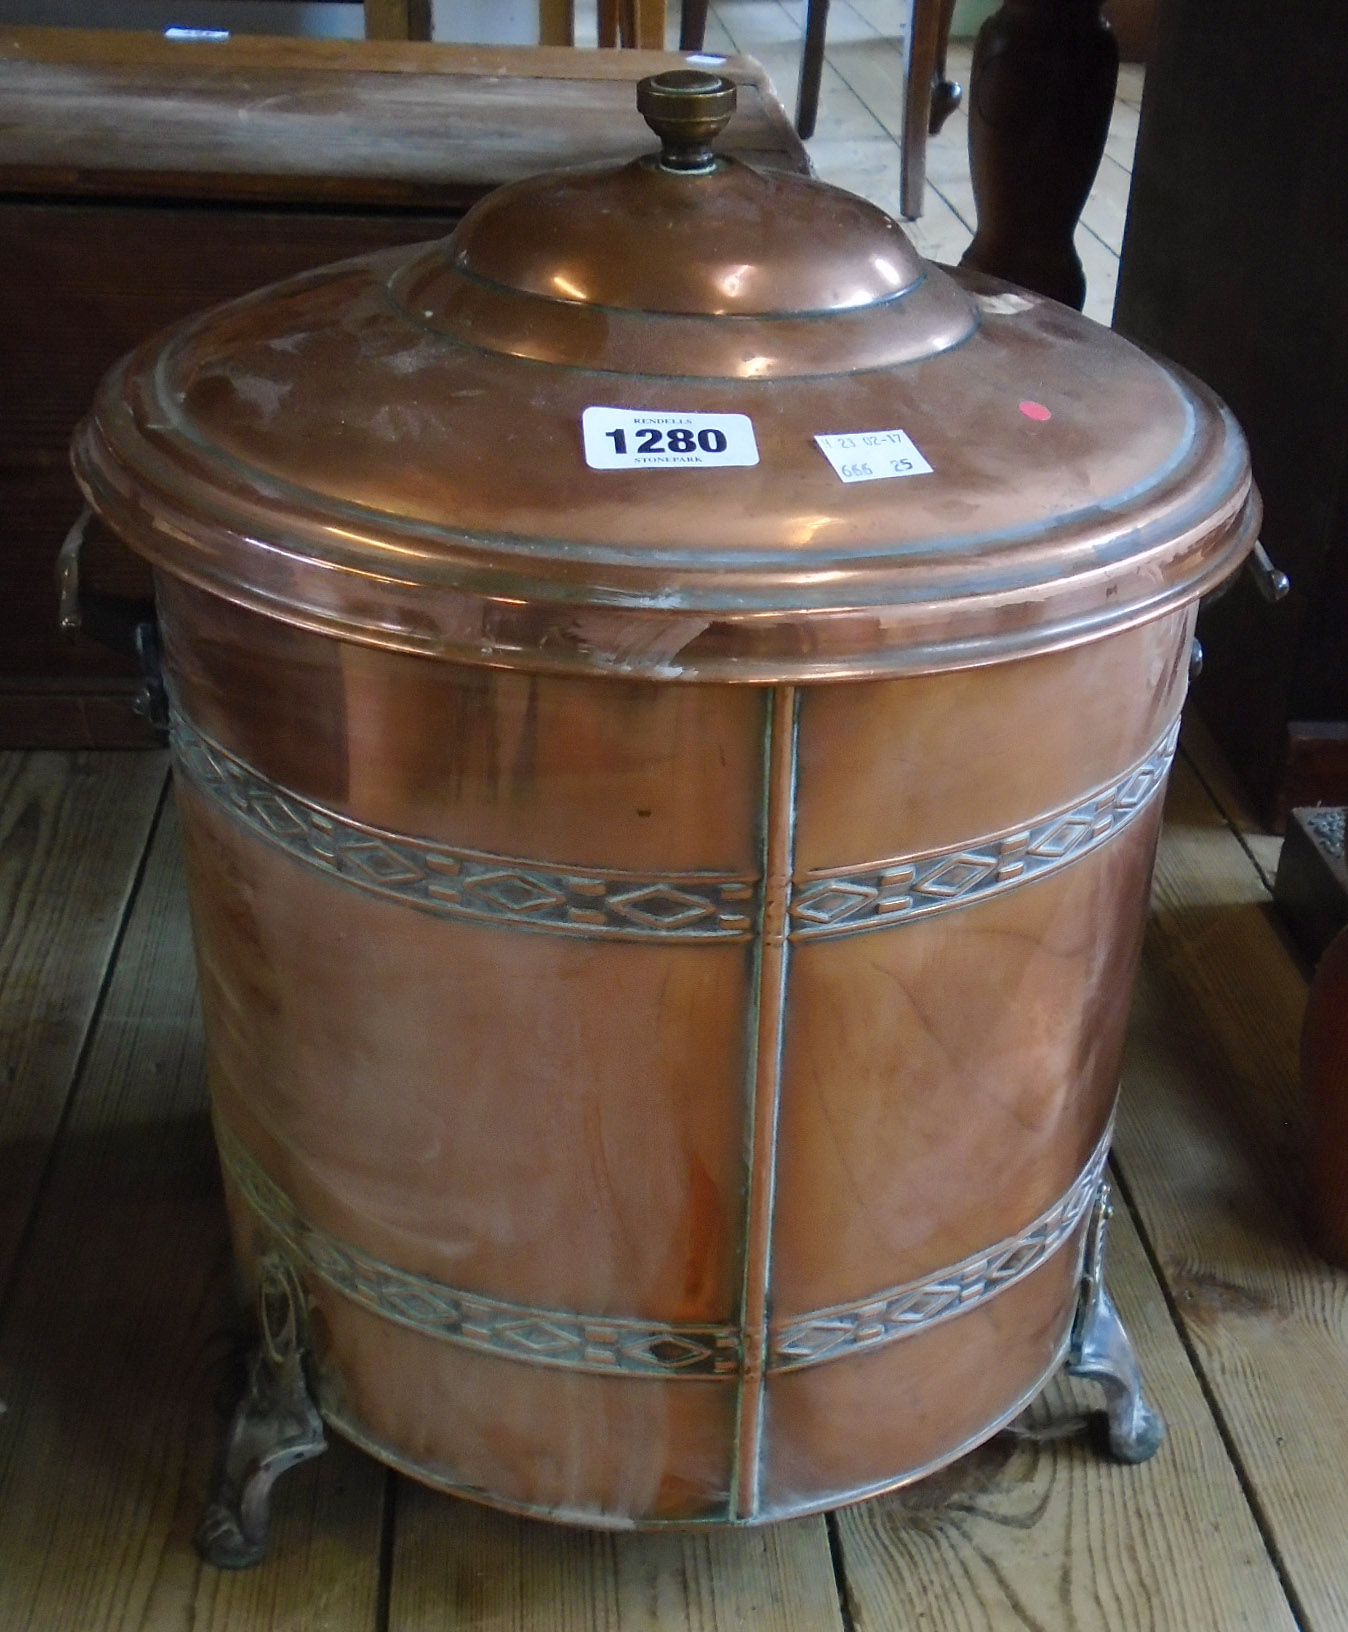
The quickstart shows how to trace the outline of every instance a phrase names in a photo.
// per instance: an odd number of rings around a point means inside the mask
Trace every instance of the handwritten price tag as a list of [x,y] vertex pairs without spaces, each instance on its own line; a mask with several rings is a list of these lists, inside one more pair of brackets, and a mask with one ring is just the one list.
[[817,435],[814,440],[842,481],[848,483],[903,477],[931,473],[933,468],[919,451],[905,431],[893,430]]

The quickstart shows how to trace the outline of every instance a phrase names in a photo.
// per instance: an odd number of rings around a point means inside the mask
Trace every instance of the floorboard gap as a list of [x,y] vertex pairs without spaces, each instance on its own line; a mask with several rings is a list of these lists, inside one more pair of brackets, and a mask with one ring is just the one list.
[[[1173,1293],[1170,1283],[1127,1179],[1116,1156],[1110,1160],[1110,1175],[1118,1196],[1129,1213],[1179,1339],[1212,1418],[1293,1617],[1301,1632],[1316,1632],[1303,1600],[1292,1582],[1289,1566],[1275,1537],[1267,1511],[1243,1461],[1222,1405],[1211,1385],[1204,1364]],[[1164,1443],[1159,1454],[1165,1455]]]
[[846,1574],[845,1555],[836,1514],[830,1511],[825,1516],[830,1556],[832,1563],[839,1611],[843,1632],[856,1632],[856,1624]]
[[1205,773],[1198,757],[1182,744],[1179,751],[1221,818],[1236,839],[1258,876],[1265,890],[1271,897],[1273,884],[1251,847],[1243,831],[1231,817],[1220,794]]
[[379,1547],[379,1572],[373,1632],[390,1632],[398,1498],[400,1476],[390,1467],[385,1472],[384,1496]]

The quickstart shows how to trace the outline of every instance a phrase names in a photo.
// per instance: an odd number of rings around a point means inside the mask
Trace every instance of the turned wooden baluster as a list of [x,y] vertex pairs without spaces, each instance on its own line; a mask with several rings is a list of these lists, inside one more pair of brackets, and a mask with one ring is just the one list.
[[1103,153],[1117,79],[1118,53],[1113,34],[1101,15],[1102,0],[1006,0],[983,26],[976,41],[969,86],[970,156],[978,225],[964,264],[1019,284],[1080,309],[1085,297],[1085,278],[1072,238]]

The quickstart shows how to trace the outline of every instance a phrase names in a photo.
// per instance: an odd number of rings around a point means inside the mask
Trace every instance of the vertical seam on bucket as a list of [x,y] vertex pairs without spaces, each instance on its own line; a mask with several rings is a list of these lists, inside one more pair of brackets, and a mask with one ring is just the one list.
[[765,731],[764,800],[761,841],[763,879],[752,995],[748,1109],[746,1207],[740,1318],[743,1352],[738,1398],[731,1500],[732,1518],[749,1519],[758,1511],[768,1333],[768,1298],[789,943],[787,932],[793,866],[797,770],[798,690],[794,685],[778,685],[769,693]]

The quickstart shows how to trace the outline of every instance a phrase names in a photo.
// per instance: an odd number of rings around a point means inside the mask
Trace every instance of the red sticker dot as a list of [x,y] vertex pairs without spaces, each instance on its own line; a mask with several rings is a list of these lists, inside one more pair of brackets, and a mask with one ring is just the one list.
[[1051,411],[1043,404],[1030,400],[1023,400],[1018,405],[1020,413],[1033,421],[1042,422],[1052,419]]

